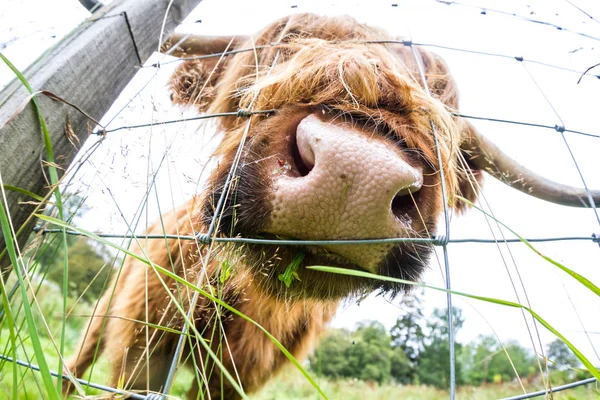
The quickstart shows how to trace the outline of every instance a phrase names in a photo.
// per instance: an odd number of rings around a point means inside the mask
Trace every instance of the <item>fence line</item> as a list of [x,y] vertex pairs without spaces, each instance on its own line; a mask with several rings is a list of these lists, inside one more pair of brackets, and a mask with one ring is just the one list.
[[[427,238],[393,238],[346,240],[278,240],[237,237],[233,238],[216,237],[219,220],[223,211],[231,180],[235,173],[245,140],[241,141],[235,161],[229,173],[215,212],[207,232],[193,235],[160,235],[95,233],[98,237],[111,238],[122,238],[194,240],[203,245],[211,245],[215,243],[235,243],[285,245],[322,245],[353,244],[402,243],[422,243],[443,247],[446,289],[450,290],[450,268],[447,250],[447,244],[475,243],[486,244],[533,242],[589,241],[600,244],[600,235],[518,239],[514,238],[501,240],[476,238],[450,238],[448,202],[438,139],[435,124],[430,120],[432,134],[434,138],[438,161],[444,208],[444,235]],[[506,55],[425,43],[417,43],[409,40],[397,41],[364,41],[365,44],[400,44],[410,48],[415,59],[426,93],[430,94],[421,62],[413,46],[430,47],[515,60],[522,63],[531,63],[579,74],[586,73],[552,64]],[[143,395],[83,380],[77,379],[80,384],[101,390],[142,400],[163,399],[168,395],[180,357],[188,327],[186,319],[164,388],[163,394],[154,394]],[[128,129],[134,129],[221,117],[250,117],[254,115],[277,113],[277,110],[252,110],[253,99],[248,109],[241,109],[235,112],[208,114],[194,117],[117,127],[113,129],[105,130],[102,134]],[[589,137],[600,138],[599,134],[567,129],[562,125],[548,125],[526,122],[467,115],[455,112],[453,116],[461,118],[520,125],[554,130],[562,135],[566,145],[570,149],[564,135],[564,131]],[[454,349],[454,333],[452,315],[452,295],[447,292],[449,341],[450,347],[450,398],[454,400],[456,387]],[[190,60],[224,56],[264,48],[280,46],[280,42],[266,45],[162,62],[143,67],[154,67],[182,60]],[[551,393],[597,382],[596,378],[591,378],[552,388]],[[0,358],[38,372],[40,368],[33,364],[13,359],[0,353]],[[484,10],[514,16],[531,22],[553,26],[565,31],[569,30],[550,23],[514,15],[501,11],[481,8]],[[517,400],[543,396],[550,391],[545,390],[507,398],[503,400]],[[33,230],[42,234],[64,233],[65,229],[52,229],[37,225]],[[192,313],[199,294],[195,292],[188,313],[188,317]],[[66,234],[76,236],[86,236],[77,230],[66,230]],[[71,380],[67,375],[51,371],[51,374],[64,380]],[[441,3],[475,7],[457,2],[436,0]],[[570,31],[574,33],[596,40],[600,39],[582,33]],[[279,48],[271,67],[277,62],[279,55]],[[248,118],[245,137],[251,124]],[[600,75],[588,75],[600,79]],[[590,193],[584,181],[585,190]],[[574,155],[570,154],[577,165]],[[596,211],[592,201],[591,207]]]
[[[472,54],[495,57],[512,60],[524,63],[530,63],[577,74],[581,77],[586,76],[594,77],[600,80],[600,74],[589,74],[590,67],[581,71],[542,61],[530,59],[520,56],[515,56],[499,53],[494,53],[477,50],[461,48],[431,43],[414,42],[411,40],[389,40],[331,40],[332,43],[385,44],[396,44],[403,45],[407,47],[415,46],[422,47],[429,47]],[[172,60],[141,66],[141,68],[159,68],[160,66],[179,62],[214,58],[259,50],[272,47],[285,46],[285,44],[280,42],[276,42],[268,44],[250,47],[194,56],[184,57]]]
[[[116,394],[129,396],[129,398],[137,400],[159,400],[162,398],[162,394],[152,393],[147,395],[143,395],[103,385],[77,378],[76,377],[77,382],[84,386],[86,386],[107,392]],[[596,378],[589,378],[560,386],[554,387],[551,391],[552,393],[566,390],[573,388],[598,382]],[[542,390],[521,395],[504,398],[501,400],[522,400],[536,397],[545,396],[550,391]],[[0,354],[0,359],[10,362],[13,362],[20,366],[36,371],[40,370],[37,365],[27,362],[19,360],[14,360],[11,357]],[[50,371],[50,374],[55,377],[59,377],[64,380],[71,380],[66,374],[59,374],[54,371]]]
[[[208,240],[212,242],[227,243],[268,244],[283,245],[324,245],[347,244],[370,244],[393,243],[430,243],[437,246],[441,246],[446,241],[442,235],[434,238],[397,238],[361,239],[317,240],[267,239],[239,237],[209,237]],[[584,241],[591,241],[596,243],[600,243],[600,235],[594,233],[590,236],[573,236],[538,238],[526,238],[520,239],[516,238],[499,240],[495,239],[470,238],[448,239],[447,242],[452,244],[473,243],[491,244],[500,243],[521,243],[524,241],[532,243],[539,242]],[[100,233],[94,232],[93,234],[99,237],[108,238],[121,238],[160,239],[197,240],[203,244],[208,244],[203,240],[199,240],[200,237],[207,237],[207,233],[201,233],[194,235],[152,234],[126,234]],[[34,231],[43,234],[63,233],[63,230],[58,228],[45,228],[42,226],[35,226]],[[74,230],[67,230],[65,234],[76,236],[85,236],[85,234]]]

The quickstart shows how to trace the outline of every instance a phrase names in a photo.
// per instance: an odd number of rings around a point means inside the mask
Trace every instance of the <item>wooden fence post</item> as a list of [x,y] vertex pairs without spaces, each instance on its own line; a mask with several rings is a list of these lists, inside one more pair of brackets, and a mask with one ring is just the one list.
[[[160,47],[159,39],[162,25],[165,18],[163,41],[201,0],[174,0],[168,10],[169,0],[123,0],[102,8],[23,72],[34,92],[42,90],[49,91],[82,109],[96,120],[100,120],[145,60]],[[47,169],[44,165],[45,150],[38,116],[31,102],[21,109],[30,95],[21,83],[15,80],[0,92],[0,172],[4,184],[21,188],[44,197],[49,190]],[[78,142],[69,138],[65,129],[68,121],[72,131],[82,143],[88,137],[89,129],[93,124],[88,118],[68,105],[43,95],[38,95],[37,99],[49,130],[56,162],[65,171],[78,151]],[[15,229],[26,228],[17,240],[22,249],[34,220],[24,225],[35,206],[25,203],[34,200],[23,194],[6,189],[7,207]],[[11,262],[6,254],[0,258],[0,271],[6,272]],[[0,252],[5,250],[5,240],[0,232]]]

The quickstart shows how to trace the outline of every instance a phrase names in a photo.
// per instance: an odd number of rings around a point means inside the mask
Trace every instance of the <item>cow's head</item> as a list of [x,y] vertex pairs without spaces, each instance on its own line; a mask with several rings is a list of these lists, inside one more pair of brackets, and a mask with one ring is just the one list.
[[[234,177],[219,224],[220,233],[233,236],[312,240],[401,238],[430,238],[436,235],[438,221],[444,210],[441,175],[442,171],[450,210],[461,211],[466,207],[457,196],[475,200],[483,169],[510,182],[518,182],[524,190],[539,194],[539,179],[510,160],[484,139],[465,121],[451,114],[459,108],[456,87],[443,61],[430,52],[396,43],[381,44],[371,42],[393,39],[384,32],[358,23],[349,17],[326,17],[304,14],[276,21],[251,39],[205,41],[202,53],[256,47],[255,51],[189,61],[181,66],[171,81],[174,102],[196,106],[201,112],[215,113],[234,112],[241,109],[275,110],[267,115],[256,115],[251,118],[224,117],[218,121],[225,135],[216,154],[221,158],[209,181],[203,207],[204,219],[208,223],[212,218],[230,170],[235,169]],[[393,292],[400,290],[402,286],[358,278],[321,273],[304,268],[311,265],[331,265],[417,281],[432,251],[432,244],[403,243],[304,245],[303,246],[243,245],[245,258],[255,277],[270,294],[322,298],[335,298],[378,288]],[[278,279],[293,261],[300,260],[297,277],[289,288]],[[423,68],[431,95],[427,94],[421,79],[418,64]],[[235,167],[236,151],[245,138],[239,163]],[[581,202],[581,192],[568,198],[572,202]]]

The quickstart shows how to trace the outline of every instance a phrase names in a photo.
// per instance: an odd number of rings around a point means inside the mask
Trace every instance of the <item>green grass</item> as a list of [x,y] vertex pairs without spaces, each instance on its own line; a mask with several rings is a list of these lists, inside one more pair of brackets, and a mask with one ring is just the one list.
[[[387,400],[391,399],[414,400],[446,400],[450,397],[448,391],[422,385],[404,385],[388,384],[380,385],[376,383],[357,380],[334,380],[315,377],[320,386],[329,399],[352,400]],[[249,395],[252,400],[315,400],[319,398],[315,391],[297,371],[292,368],[287,368],[279,374],[264,388],[259,393]],[[505,397],[522,394],[519,383],[505,383],[503,384],[490,384],[480,387],[464,386],[457,389],[457,400],[495,400]],[[600,398],[600,392],[595,385],[589,385],[554,394],[554,400],[596,400]],[[541,390],[541,386],[530,385],[527,389],[531,391]]]
[[[421,385],[396,385],[391,383],[382,385],[358,380],[334,380],[314,376],[320,386],[329,399],[356,400],[370,399],[375,400],[401,399],[406,400],[446,400],[450,397],[448,391]],[[251,400],[316,400],[320,398],[314,388],[297,369],[288,367],[270,381],[260,392],[248,395]],[[12,368],[3,368],[0,372],[0,398],[24,400],[39,398],[39,389],[33,376],[37,374],[37,381],[42,385],[39,373],[31,373],[25,368],[19,367],[19,377],[18,398],[12,397],[13,385]],[[479,387],[458,387],[457,400],[490,400],[520,394],[520,386],[514,382],[503,384],[491,384]],[[554,394],[554,400],[594,400],[600,398],[600,391],[593,384]],[[184,368],[178,375],[171,395],[175,398],[185,398],[185,394],[190,386],[194,376],[190,370]],[[109,366],[105,359],[101,358],[95,365],[93,380],[98,383],[106,384],[109,377]],[[42,345],[50,365],[58,365],[58,358],[56,352],[48,339],[41,338]],[[78,328],[70,324],[66,332],[68,348],[67,354],[71,354],[75,345]],[[0,330],[0,344],[7,343],[9,336],[8,328]],[[23,337],[26,351],[31,355],[33,350],[30,341]],[[107,394],[95,389],[87,389],[87,394],[92,395]],[[526,388],[531,391],[540,389],[539,385],[530,385]],[[24,360],[23,348],[17,351],[19,359]]]
[[[15,370],[12,364],[0,359],[0,399],[14,399],[25,400],[38,399],[43,391],[42,375],[38,372],[34,372],[25,367],[17,366],[16,371],[17,386],[15,391]],[[62,318],[63,299],[61,290],[55,284],[44,282],[38,293],[41,311],[50,324],[49,328],[53,335],[63,329]],[[94,306],[84,302],[80,302],[66,321],[65,334],[65,358],[71,356],[76,349],[80,334],[88,319],[77,315],[90,315]],[[16,351],[16,359],[26,362],[28,358],[32,364],[37,364],[34,355],[34,346],[27,330],[23,327],[18,334],[22,344],[17,340]],[[57,347],[46,334],[41,331],[37,338],[40,343],[46,360],[51,369],[55,368],[59,363]],[[192,372],[184,369],[179,374],[172,391],[173,396],[183,398],[185,394],[191,385],[193,378]],[[100,357],[94,366],[92,381],[101,384],[108,384],[111,369],[105,357]],[[10,328],[4,324],[0,330],[0,353],[13,357],[13,347],[10,340]],[[90,395],[106,395],[106,393],[92,388],[87,388],[86,393]],[[24,315],[15,319],[17,327],[22,326]],[[32,317],[37,321],[41,321],[41,316],[35,309]],[[69,297],[69,308],[76,301]],[[7,286],[11,287],[15,279],[9,281]],[[89,375],[85,374],[85,380]]]

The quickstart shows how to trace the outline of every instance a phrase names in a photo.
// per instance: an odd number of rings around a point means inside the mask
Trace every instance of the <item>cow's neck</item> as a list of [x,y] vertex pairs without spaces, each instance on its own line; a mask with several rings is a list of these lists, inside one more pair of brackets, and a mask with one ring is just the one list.
[[301,363],[316,345],[317,340],[334,314],[339,301],[329,301],[304,300],[292,302],[267,295],[250,282],[235,301],[237,309],[255,322],[255,324],[239,317],[228,318],[225,324],[226,341],[224,351],[229,368],[233,373],[233,366],[231,360],[235,360],[235,368],[247,393],[255,391],[287,362],[287,357],[273,342],[271,338],[256,324],[261,326]]

